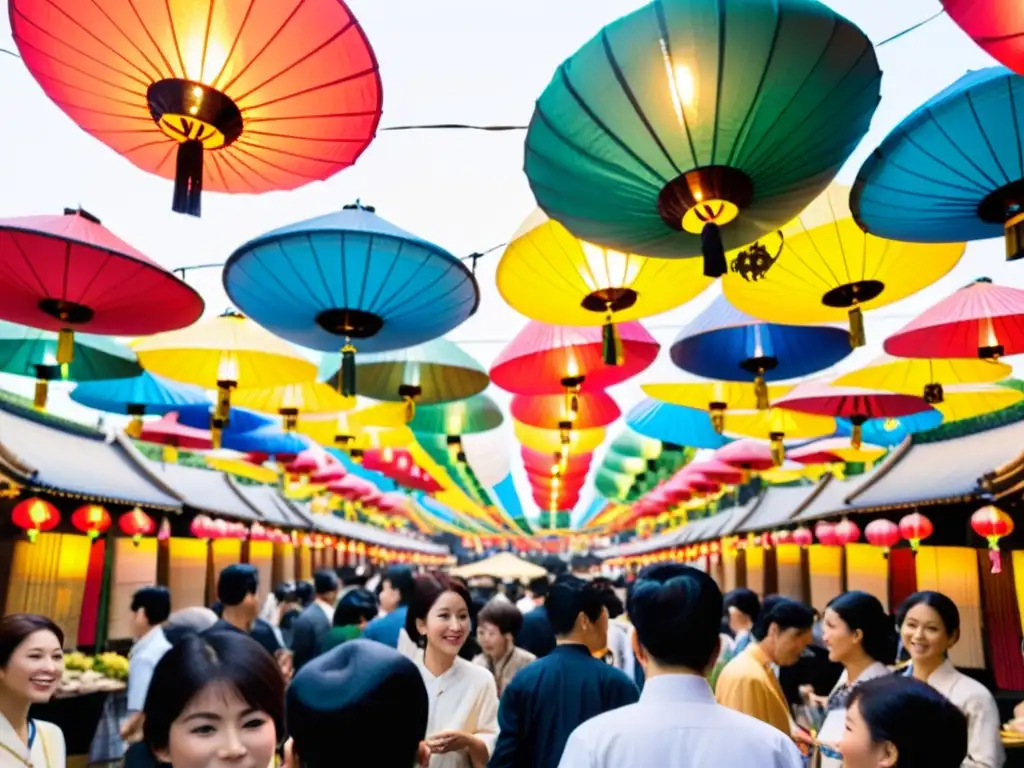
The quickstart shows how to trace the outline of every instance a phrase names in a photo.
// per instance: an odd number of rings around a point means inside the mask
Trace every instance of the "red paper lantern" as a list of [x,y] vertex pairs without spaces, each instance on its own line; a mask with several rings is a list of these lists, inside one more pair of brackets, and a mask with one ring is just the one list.
[[810,530],[802,526],[794,530],[792,534],[792,543],[804,548],[808,547],[814,543],[814,535]]
[[882,548],[885,556],[887,557],[890,549],[900,541],[901,537],[899,527],[892,521],[885,519],[879,519],[871,522],[866,526],[864,531],[866,539],[874,546]]
[[922,540],[926,539],[932,535],[934,531],[933,523],[926,517],[918,512],[914,512],[903,517],[899,523],[899,530],[902,538],[909,542],[912,550],[916,554]]
[[816,524],[814,531],[816,537],[819,543],[825,546],[836,546],[840,544],[835,529],[835,524],[830,523],[825,521],[821,521]]
[[793,543],[793,532],[786,530],[782,530],[771,533],[771,543],[777,546],[789,544]]
[[999,539],[1012,533],[1014,529],[1014,524],[1012,519],[1007,513],[995,506],[989,505],[978,510],[971,516],[971,526],[978,535],[987,539],[992,573],[997,574],[1002,572],[1001,553],[999,547]]
[[205,515],[197,515],[192,520],[190,526],[190,531],[196,538],[203,539],[210,539],[214,537],[214,528],[212,519]]
[[25,531],[30,542],[35,543],[38,533],[51,530],[58,525],[60,518],[58,510],[50,503],[37,497],[31,497],[19,503],[12,512],[12,523]]
[[151,517],[138,507],[136,507],[130,511],[121,515],[118,521],[118,525],[121,531],[126,535],[131,537],[135,546],[139,545],[143,536],[152,535],[156,530],[156,523]]
[[1024,73],[1024,40],[1021,35],[1024,30],[1024,7],[1016,0],[942,0],[943,8],[952,20],[966,32],[983,50],[1001,63],[1019,74]]
[[862,533],[859,528],[855,523],[845,518],[835,525],[834,532],[837,542],[841,546],[858,542]]
[[74,528],[87,535],[89,539],[93,540],[106,531],[111,526],[111,518],[109,513],[103,506],[92,504],[80,507],[73,512],[71,522]]

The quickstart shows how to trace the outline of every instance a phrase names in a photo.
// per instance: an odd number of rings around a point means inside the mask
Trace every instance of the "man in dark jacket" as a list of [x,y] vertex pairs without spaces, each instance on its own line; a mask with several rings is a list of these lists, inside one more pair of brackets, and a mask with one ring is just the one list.
[[293,641],[294,666],[297,670],[314,658],[318,647],[332,627],[339,588],[339,582],[334,570],[321,569],[314,574],[314,585],[315,599],[295,620],[292,625]]

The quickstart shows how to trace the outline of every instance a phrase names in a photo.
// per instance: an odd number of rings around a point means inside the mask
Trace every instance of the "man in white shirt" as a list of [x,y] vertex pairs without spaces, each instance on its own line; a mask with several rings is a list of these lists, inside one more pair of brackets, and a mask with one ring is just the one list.
[[709,575],[691,567],[674,564],[662,564],[645,568],[631,592],[627,611],[635,628],[633,650],[646,675],[646,683],[639,702],[600,715],[580,725],[570,737],[558,768],[705,768],[709,766],[756,766],[760,768],[802,768],[802,757],[790,739],[769,725],[717,704],[706,679],[719,655],[719,626],[723,603],[722,593]]
[[147,586],[134,592],[130,609],[132,613],[132,630],[136,641],[129,655],[129,676],[127,684],[127,709],[129,716],[121,728],[121,737],[132,744],[125,758],[127,768],[138,768],[157,765],[148,747],[141,743],[144,705],[155,667],[171,646],[161,627],[170,615],[171,599],[169,589],[159,586]]
[[527,587],[525,596],[520,599],[516,602],[516,606],[520,611],[524,615],[538,606],[543,604],[547,594],[549,584],[547,575],[531,580]]

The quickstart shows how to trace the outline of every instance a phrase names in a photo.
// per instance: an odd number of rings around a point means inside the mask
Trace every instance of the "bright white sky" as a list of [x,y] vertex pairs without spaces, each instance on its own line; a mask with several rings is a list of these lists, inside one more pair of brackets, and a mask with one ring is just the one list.
[[[171,183],[140,171],[76,127],[43,93],[18,60],[0,53],[0,179],[0,217],[56,212],[77,204],[100,217],[106,226],[168,268],[223,261],[243,241],[277,226],[330,212],[359,198],[387,219],[462,256],[506,241],[534,206],[522,168],[524,132],[498,133],[439,131],[380,133],[356,166],[330,180],[292,192],[252,197],[204,194],[202,220],[174,214],[170,211]],[[527,124],[535,101],[558,65],[608,22],[645,4],[639,0],[349,0],[349,5],[366,30],[380,62],[384,93],[383,126],[429,123]],[[963,74],[995,63],[944,16],[878,50],[882,72],[882,101],[869,134],[838,177],[850,184],[864,158],[902,117]],[[843,361],[842,370],[861,365],[879,353],[881,341],[920,311],[978,276],[986,275],[1003,284],[1022,285],[1024,268],[1004,263],[1001,239],[971,244],[959,267],[935,286],[899,304],[866,315],[869,345]],[[478,275],[482,296],[479,313],[449,335],[487,366],[526,321],[503,303],[495,286],[496,253],[479,263]],[[881,41],[941,10],[937,0],[825,0],[827,4],[860,25],[872,40]],[[678,330],[714,297],[715,288],[690,304],[645,322],[666,348]],[[218,270],[189,273],[189,280],[206,298],[208,312],[218,313],[228,306]],[[77,418],[94,418],[54,386],[50,409]],[[664,353],[643,378],[645,382],[683,379]],[[533,514],[526,480],[510,430],[508,442],[524,507]],[[636,382],[611,390],[624,412],[643,397]],[[0,386],[30,396],[32,381],[0,374]],[[6,2],[0,4],[0,47],[12,48]],[[491,386],[493,398],[506,405],[510,397]],[[593,497],[585,491],[578,511]],[[622,422],[609,428],[612,435],[623,428]]]

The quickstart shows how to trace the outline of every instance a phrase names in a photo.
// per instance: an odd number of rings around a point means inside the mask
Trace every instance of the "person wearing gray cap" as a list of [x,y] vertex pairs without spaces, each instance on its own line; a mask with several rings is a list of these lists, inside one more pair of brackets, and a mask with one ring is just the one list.
[[303,667],[295,676],[286,693],[286,724],[292,739],[285,746],[285,768],[336,768],[341,765],[405,768],[428,765],[430,754],[424,743],[427,728],[429,706],[426,688],[416,665],[393,649],[374,641],[355,639],[322,654]]

